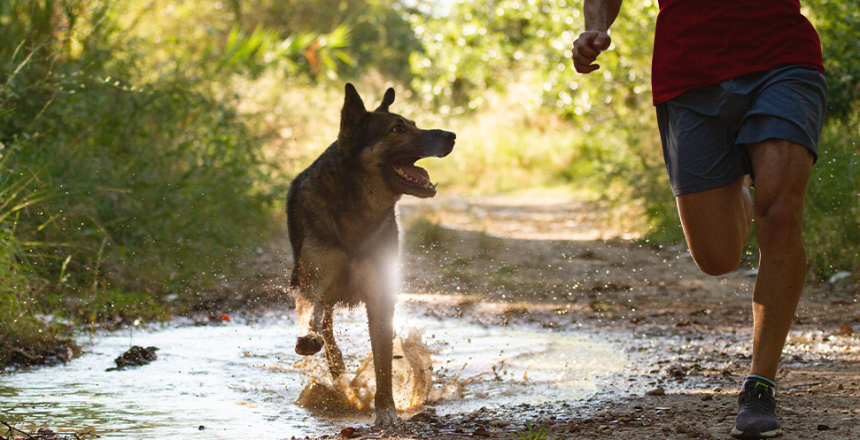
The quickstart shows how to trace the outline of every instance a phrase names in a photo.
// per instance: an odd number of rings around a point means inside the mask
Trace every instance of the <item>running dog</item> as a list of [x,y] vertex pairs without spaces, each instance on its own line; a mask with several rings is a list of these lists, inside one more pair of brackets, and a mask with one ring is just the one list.
[[377,425],[385,427],[398,422],[392,392],[392,374],[393,316],[399,284],[398,275],[399,239],[395,205],[404,193],[422,198],[435,197],[436,189],[426,170],[414,165],[417,160],[428,157],[444,157],[453,150],[456,135],[449,131],[419,129],[414,122],[388,111],[396,96],[393,88],[387,90],[380,106],[375,111],[367,111],[361,98],[352,84],[346,84],[338,139],[327,148],[320,157],[294,179],[287,195],[288,231],[294,257],[290,285],[295,294],[300,333],[296,345],[296,352],[301,355],[312,355],[324,348],[331,375],[336,378],[345,372],[342,355],[336,344],[332,327],[333,309],[338,305],[352,307],[362,303],[366,305],[376,380],[375,407]]

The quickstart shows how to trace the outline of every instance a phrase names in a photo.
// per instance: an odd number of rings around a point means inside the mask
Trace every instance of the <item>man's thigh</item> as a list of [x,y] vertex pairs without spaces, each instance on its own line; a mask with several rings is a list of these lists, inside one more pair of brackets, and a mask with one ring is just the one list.
[[744,177],[741,177],[731,184],[716,188],[677,196],[676,200],[687,243],[694,260],[702,271],[711,275],[721,275],[736,269],[742,259],[742,252],[748,238],[751,215],[748,204],[750,203],[748,190],[743,187]]
[[756,174],[754,210],[760,245],[765,246],[768,238],[762,237],[762,233],[771,233],[770,229],[781,228],[779,241],[789,239],[798,241],[800,236],[806,190],[814,160],[814,155],[807,147],[784,139],[774,138],[747,145]]

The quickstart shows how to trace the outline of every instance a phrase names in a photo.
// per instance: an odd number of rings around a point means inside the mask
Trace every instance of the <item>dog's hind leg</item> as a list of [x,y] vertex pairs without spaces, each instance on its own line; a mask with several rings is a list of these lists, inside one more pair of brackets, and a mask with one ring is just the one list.
[[328,305],[325,309],[322,325],[322,336],[325,344],[326,356],[330,371],[333,379],[336,379],[346,371],[342,354],[336,343],[333,331],[333,307]]

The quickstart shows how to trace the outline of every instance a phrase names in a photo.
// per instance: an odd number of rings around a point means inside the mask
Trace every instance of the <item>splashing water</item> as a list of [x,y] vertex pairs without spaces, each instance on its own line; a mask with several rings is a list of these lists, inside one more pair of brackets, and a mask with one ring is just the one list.
[[[343,411],[350,409],[363,410],[374,407],[373,402],[376,389],[375,374],[372,353],[363,358],[354,374],[347,372],[334,379],[329,374],[327,364],[322,356],[307,358],[296,365],[310,378],[297,401],[298,405],[307,408]],[[402,411],[412,410],[423,406],[430,396],[433,385],[431,351],[422,341],[422,331],[410,331],[405,338],[395,337],[393,349],[392,374],[392,387],[396,410]]]

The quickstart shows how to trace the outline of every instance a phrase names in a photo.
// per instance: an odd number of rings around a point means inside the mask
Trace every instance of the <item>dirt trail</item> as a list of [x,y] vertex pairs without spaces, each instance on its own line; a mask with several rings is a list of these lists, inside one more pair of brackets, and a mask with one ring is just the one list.
[[[631,240],[622,233],[605,230],[602,206],[565,197],[441,197],[429,200],[405,199],[401,204],[401,218],[406,230],[403,257],[404,292],[418,294],[409,298],[412,313],[453,316],[488,325],[530,324],[548,328],[577,329],[598,334],[629,355],[629,370],[616,377],[601,378],[606,388],[585,402],[561,402],[437,417],[429,407],[394,437],[444,439],[465,437],[515,438],[531,423],[548,428],[547,438],[601,439],[606,438],[728,438],[735,414],[739,382],[747,372],[751,339],[751,296],[755,279],[754,262],[745,262],[734,272],[722,277],[710,277],[699,272],[683,245],[661,247]],[[779,411],[786,439],[860,439],[860,287],[856,284],[822,284],[806,286],[778,377]],[[365,427],[359,434],[380,435]]]

